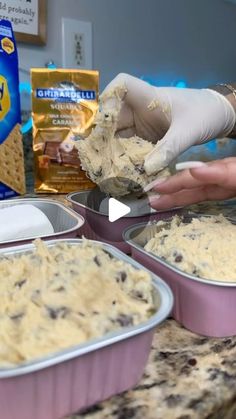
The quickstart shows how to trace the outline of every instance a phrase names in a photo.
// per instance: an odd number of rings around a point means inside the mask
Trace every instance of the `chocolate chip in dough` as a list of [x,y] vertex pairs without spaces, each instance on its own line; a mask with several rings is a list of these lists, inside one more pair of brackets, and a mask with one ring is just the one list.
[[63,286],[58,287],[55,291],[57,292],[61,292],[65,291],[65,287]]
[[106,250],[104,249],[102,249],[104,253],[108,255],[110,259],[114,259],[114,256]]
[[95,172],[93,172],[93,175],[96,177],[101,177],[102,176],[102,172],[103,172],[102,168],[103,167],[99,168],[100,169]]
[[97,265],[98,266],[100,267],[101,265],[101,263],[97,256],[95,256],[93,260],[94,260],[94,261]]
[[124,283],[127,278],[127,273],[125,271],[121,271],[120,274],[122,283],[123,281]]
[[194,234],[193,234],[189,233],[191,234],[185,234],[182,236],[192,240],[195,240],[197,236]]
[[178,263],[182,262],[183,258],[184,257],[180,254],[177,254],[175,258],[175,262]]
[[123,327],[125,327],[133,325],[133,317],[129,315],[124,314],[120,314],[117,319],[117,322]]
[[14,285],[15,287],[20,288],[28,281],[25,279],[24,279],[17,281]]
[[192,274],[198,277],[200,277],[200,275],[198,269],[195,267],[192,272]]
[[144,166],[142,165],[137,164],[134,166],[136,171],[141,174],[144,174],[145,172]]
[[69,311],[68,307],[63,307],[55,308],[49,307],[47,306],[46,308],[49,315],[51,319],[65,318]]
[[131,296],[136,299],[140,300],[146,303],[148,303],[147,299],[144,299],[144,297],[142,293],[143,292],[141,292],[137,290],[132,290],[131,292]]
[[197,360],[195,358],[191,358],[188,360],[188,364],[191,366],[195,366],[197,364]]
[[163,245],[165,241],[165,238],[169,236],[166,234],[162,236],[161,236],[160,240],[160,244]]
[[20,313],[10,316],[11,320],[17,321],[18,320],[19,320],[23,318],[25,314],[23,313]]
[[119,283],[121,279],[121,282],[125,282],[125,281],[127,278],[127,273],[125,271],[122,271],[118,272],[118,273],[116,277],[116,281]]

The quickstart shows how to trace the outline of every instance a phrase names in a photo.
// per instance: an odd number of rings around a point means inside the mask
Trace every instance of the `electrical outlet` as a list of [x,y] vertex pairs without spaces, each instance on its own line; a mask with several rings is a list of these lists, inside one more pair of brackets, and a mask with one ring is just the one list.
[[80,67],[84,67],[85,65],[85,34],[81,33],[78,33],[74,34],[74,48],[75,60],[76,64]]
[[92,26],[91,22],[87,22],[79,21],[73,19],[63,18],[62,21],[62,58],[63,66],[67,68],[81,68],[92,69]]

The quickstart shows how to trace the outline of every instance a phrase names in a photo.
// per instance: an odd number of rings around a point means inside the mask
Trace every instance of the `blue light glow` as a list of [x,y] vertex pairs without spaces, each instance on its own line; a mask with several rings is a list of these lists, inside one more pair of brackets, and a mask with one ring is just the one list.
[[47,64],[47,68],[52,69],[56,69],[56,64],[55,66],[54,62],[50,62]]
[[24,134],[31,130],[32,126],[32,118],[29,118],[29,120],[27,122],[22,125],[21,129],[21,133]]
[[217,141],[215,140],[211,140],[211,141],[205,144],[205,146],[209,151],[213,152],[217,152]]
[[157,87],[160,86],[172,86],[180,88],[185,88],[188,86],[187,85],[186,81],[181,79],[179,80],[174,79],[174,80],[167,76],[161,75],[158,77],[150,75],[142,75],[140,78],[144,81],[148,83]]
[[150,76],[141,75],[143,76],[139,77],[144,81],[151,85],[158,86],[158,82],[157,79]]
[[180,88],[186,88],[187,86],[186,82],[182,80],[178,81],[177,81],[174,86]]
[[31,87],[30,83],[26,82],[21,82],[19,86],[20,93],[23,93],[21,92],[25,91],[29,94],[31,94]]
[[[25,92],[30,95],[31,95],[31,86],[29,82],[21,82],[19,86],[19,89],[20,93]],[[21,126],[21,133],[24,134],[31,130],[32,126],[32,118],[29,118],[28,121]]]

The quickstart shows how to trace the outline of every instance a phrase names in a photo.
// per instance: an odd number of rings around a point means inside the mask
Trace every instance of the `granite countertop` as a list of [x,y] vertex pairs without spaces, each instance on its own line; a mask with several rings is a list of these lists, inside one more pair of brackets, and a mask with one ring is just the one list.
[[126,419],[130,418],[141,419],[227,419],[236,419],[236,390],[235,386],[236,374],[236,338],[212,339],[198,336],[184,329],[173,320],[169,319],[159,328],[155,334],[149,361],[142,379],[134,389],[114,397],[107,401],[92,407],[82,414],[74,415],[70,419]]

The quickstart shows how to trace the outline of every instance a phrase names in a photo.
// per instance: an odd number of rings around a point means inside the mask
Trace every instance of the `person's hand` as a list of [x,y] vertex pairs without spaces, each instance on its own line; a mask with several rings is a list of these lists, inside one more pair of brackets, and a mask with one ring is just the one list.
[[157,195],[150,197],[150,206],[158,210],[168,209],[170,208],[189,205],[204,201],[218,200],[222,200],[236,197],[236,157],[232,157],[214,161],[206,164],[202,163],[201,167],[182,171],[174,175],[167,179],[163,179],[157,180],[153,190],[157,192]]
[[105,89],[101,96],[102,106],[110,110],[116,101],[114,93],[119,86],[122,105],[118,120],[117,135],[125,138],[136,134],[142,138],[158,144],[146,158],[144,167],[148,175],[155,174],[165,167],[180,154],[193,145],[200,144],[216,137],[223,137],[230,133],[234,126],[236,120],[235,111],[229,101],[222,95],[212,90],[206,89],[183,89],[172,87],[154,87],[135,77],[122,73],[117,76]]

